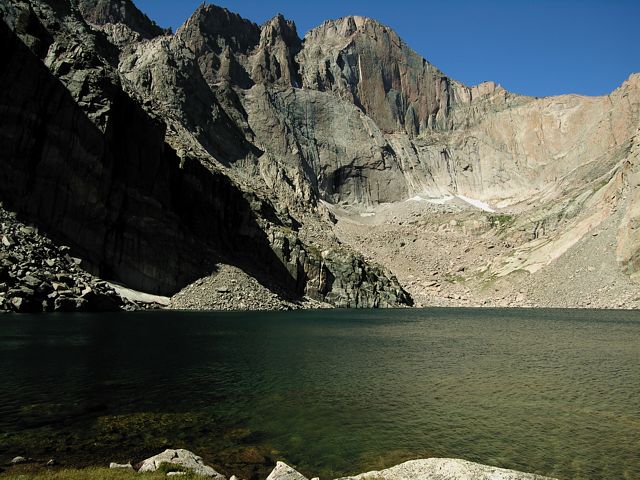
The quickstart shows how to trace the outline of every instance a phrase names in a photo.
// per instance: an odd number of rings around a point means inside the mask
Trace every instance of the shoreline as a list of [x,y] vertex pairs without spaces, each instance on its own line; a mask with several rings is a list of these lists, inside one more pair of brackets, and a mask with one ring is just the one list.
[[[0,478],[19,478],[25,480],[29,479],[52,478],[63,480],[80,478],[87,480],[112,478],[125,480],[138,478],[153,479],[176,477],[187,479],[212,478],[216,480],[243,480],[231,472],[224,475],[205,463],[201,457],[190,451],[183,449],[167,449],[160,453],[134,464],[130,461],[126,463],[109,462],[108,466],[66,467],[59,465],[52,459],[43,464],[35,465],[37,461],[23,457],[15,457],[6,470],[0,467]],[[409,460],[381,470],[373,470],[353,475],[339,476],[334,480],[557,480],[551,477],[478,463],[456,458],[439,458],[438,457]],[[272,467],[268,476],[253,475],[250,480],[319,480],[319,477],[307,477],[291,466],[279,460]]]

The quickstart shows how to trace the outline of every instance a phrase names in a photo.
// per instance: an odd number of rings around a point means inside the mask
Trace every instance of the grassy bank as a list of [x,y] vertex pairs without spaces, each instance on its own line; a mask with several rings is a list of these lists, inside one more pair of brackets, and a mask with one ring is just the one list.
[[[166,469],[161,467],[159,471],[151,473],[138,473],[134,471],[92,467],[80,469],[64,468],[48,468],[36,466],[17,466],[11,467],[0,473],[0,479],[21,480],[134,480],[167,480],[166,471],[178,469]],[[198,478],[202,478],[188,472],[183,476],[174,477],[174,478],[184,480],[194,480]]]

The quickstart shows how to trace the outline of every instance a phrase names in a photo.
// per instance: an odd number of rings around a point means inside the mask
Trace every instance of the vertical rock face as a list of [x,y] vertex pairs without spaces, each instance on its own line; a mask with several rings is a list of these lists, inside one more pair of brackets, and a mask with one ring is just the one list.
[[[304,89],[271,90],[260,85],[252,89],[244,99],[250,127],[255,135],[256,145],[278,160],[288,173],[289,178],[303,178],[303,184],[312,186],[313,192],[309,199],[319,198],[334,203],[344,201],[367,204],[394,201],[406,198],[407,190],[397,157],[374,122],[353,105],[338,100],[328,93]],[[295,191],[302,195],[309,193],[298,186]]]
[[[637,280],[640,273],[640,125],[631,143],[628,157],[624,164],[623,175],[627,189],[626,210],[618,232],[617,259],[623,270]],[[640,82],[640,74],[633,79],[636,82]]]
[[331,91],[359,106],[385,132],[403,131],[413,136],[428,129],[446,129],[450,124],[448,117],[451,104],[457,101],[457,92],[465,89],[462,85],[450,79],[406,46],[395,32],[375,21],[367,18],[350,16],[339,20],[326,22],[321,26],[310,31],[305,37],[305,47],[299,58],[302,69],[303,85],[308,88]]

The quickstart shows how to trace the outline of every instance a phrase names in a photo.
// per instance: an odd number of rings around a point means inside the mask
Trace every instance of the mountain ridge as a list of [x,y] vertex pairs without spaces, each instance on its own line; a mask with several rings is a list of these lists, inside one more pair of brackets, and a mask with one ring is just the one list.
[[[377,232],[394,231],[397,227],[385,204],[403,218],[411,210],[416,225],[428,218],[437,223],[457,212],[457,224],[474,223],[480,245],[489,237],[510,246],[504,251],[482,251],[490,262],[462,275],[438,265],[441,293],[431,291],[431,280],[421,279],[414,291],[427,302],[443,302],[452,292],[468,291],[469,302],[497,301],[483,290],[488,282],[525,270],[535,276],[540,269],[548,271],[587,234],[622,211],[617,256],[620,270],[634,278],[640,246],[632,232],[636,216],[634,204],[626,205],[637,160],[632,147],[640,119],[640,75],[635,74],[609,95],[594,98],[571,95],[536,98],[513,94],[491,81],[470,87],[451,79],[407,46],[394,31],[376,21],[355,15],[327,21],[300,38],[294,23],[278,14],[260,26],[220,7],[202,4],[175,34],[140,27],[142,15],[129,0],[120,1],[125,13],[116,18],[99,3],[85,0],[83,12],[41,0],[11,1],[0,9],[11,28],[71,94],[78,107],[104,134],[111,132],[119,97],[161,126],[154,135],[175,153],[177,179],[188,164],[202,171],[185,184],[183,195],[209,175],[217,176],[243,197],[251,199],[246,213],[255,225],[253,236],[274,261],[266,271],[245,265],[233,245],[209,236],[219,258],[206,268],[195,268],[161,293],[172,294],[220,261],[235,265],[293,297],[305,295],[341,306],[372,306],[411,303],[399,283],[413,282],[409,266],[398,269],[393,244],[368,260],[361,254],[368,249],[344,225],[359,229],[377,215],[386,220],[368,233],[374,245]],[[123,281],[110,252],[95,252],[87,242],[81,248],[97,267],[93,272]],[[225,215],[207,217],[205,203],[189,212],[229,238],[247,237],[241,226],[223,227]],[[21,204],[18,191],[3,199],[32,220],[46,225],[67,240],[71,233]],[[431,232],[435,259],[448,248],[439,242],[447,229]],[[140,194],[144,177],[130,179],[124,199]],[[234,210],[206,189],[200,191],[217,210]],[[430,270],[434,260],[426,252],[415,251],[415,262]],[[126,228],[132,239],[147,234],[132,224]],[[463,252],[446,254],[458,261],[476,262]],[[162,223],[164,212],[151,210],[148,221]],[[140,289],[151,287],[134,276],[127,281]],[[514,219],[501,227],[492,220],[501,216]],[[171,275],[171,267],[161,271],[151,268],[159,277]],[[634,284],[620,280],[624,292],[631,292]],[[199,239],[204,233],[197,229],[184,233]],[[413,213],[407,200],[425,207]],[[4,108],[11,108],[15,99],[4,97]],[[130,247],[124,246],[117,254],[126,259]],[[419,229],[409,235],[420,238],[427,233]],[[88,194],[80,185],[78,202]],[[588,221],[589,214],[597,215],[600,221]]]

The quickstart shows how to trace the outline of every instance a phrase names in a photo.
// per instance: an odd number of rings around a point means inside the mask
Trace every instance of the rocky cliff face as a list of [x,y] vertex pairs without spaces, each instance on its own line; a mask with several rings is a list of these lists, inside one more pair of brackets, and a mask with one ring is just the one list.
[[[623,164],[621,176],[624,181],[626,198],[623,198],[625,213],[619,228],[617,250],[617,259],[623,270],[636,280],[640,273],[640,126],[629,147],[629,153]],[[640,82],[640,77],[636,77],[636,82]]]
[[[157,33],[139,27],[144,18],[129,1],[112,11],[105,2],[84,2],[78,8],[70,3],[12,2],[3,6],[1,90],[0,102],[3,167],[0,178],[2,197],[8,206],[73,248],[93,273],[151,293],[171,294],[194,279],[213,272],[218,261],[238,265],[263,283],[293,297],[313,292],[321,298],[331,293],[336,304],[342,295],[349,306],[372,306],[380,302],[394,304],[409,301],[396,281],[372,288],[376,295],[358,294],[366,280],[339,277],[343,272],[330,275],[344,281],[321,288],[308,288],[308,275],[321,271],[331,274],[320,257],[315,258],[293,234],[295,254],[272,243],[268,233],[274,228],[291,228],[296,222],[286,213],[278,214],[271,203],[247,188],[243,189],[219,169],[239,158],[249,162],[259,151],[245,139],[242,132],[217,101],[215,93],[208,87],[195,58],[178,37],[146,40]],[[86,21],[103,27],[91,27]],[[112,20],[124,22],[113,26]]]
[[358,106],[386,133],[402,131],[414,136],[428,129],[446,129],[449,125],[449,113],[452,103],[457,102],[457,91],[465,89],[462,85],[451,80],[405,45],[395,32],[373,20],[355,16],[327,22],[306,34],[305,47],[300,57],[303,85],[307,88],[332,92]]
[[[389,28],[363,16],[326,22],[300,39],[294,24],[280,15],[260,26],[214,5],[202,5],[174,35],[157,27],[130,2],[11,0],[0,5],[3,21],[0,140],[3,148],[2,196],[9,206],[73,245],[95,272],[152,292],[171,293],[223,262],[241,267],[255,277],[294,295],[306,294],[344,306],[390,306],[411,301],[391,274],[367,261],[336,236],[334,205],[362,213],[386,204],[400,205],[414,196],[445,203],[456,197],[470,200],[466,204],[526,217],[516,228],[531,228],[557,253],[556,234],[583,230],[569,221],[596,209],[605,219],[620,209],[626,212],[620,226],[618,260],[628,274],[637,272],[635,169],[640,118],[640,89],[636,75],[608,97],[588,98],[571,95],[538,99],[511,94],[491,81],[471,88],[451,79],[414,52]],[[533,256],[531,261],[502,259],[488,270],[499,275],[541,262]],[[536,244],[520,249],[518,255],[548,256]],[[573,205],[570,216],[557,205]]]

